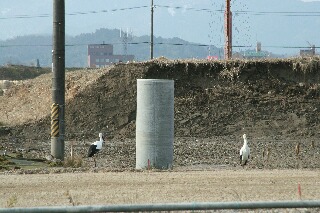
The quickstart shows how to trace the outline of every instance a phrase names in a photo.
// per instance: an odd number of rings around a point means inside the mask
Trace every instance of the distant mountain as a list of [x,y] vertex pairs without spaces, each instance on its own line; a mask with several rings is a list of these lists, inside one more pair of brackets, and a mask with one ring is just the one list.
[[[26,36],[21,36],[8,40],[0,42],[3,52],[0,56],[0,64],[12,64],[35,65],[38,58],[40,62],[40,66],[46,67],[51,66],[52,60],[52,39],[51,35],[30,35]],[[93,33],[87,33],[76,36],[66,36],[66,67],[87,67],[87,44],[99,43],[114,44],[114,54],[125,54],[125,43],[120,36],[119,30],[102,28]],[[206,58],[208,54],[208,47],[186,41],[179,38],[170,38],[154,37],[154,57],[164,56],[164,57],[172,59],[191,58]],[[150,57],[150,36],[132,36],[132,38],[128,40],[126,48],[127,49],[126,53],[135,55],[135,60],[140,61],[148,60]],[[222,50],[215,47],[210,48],[211,55],[221,55]]]

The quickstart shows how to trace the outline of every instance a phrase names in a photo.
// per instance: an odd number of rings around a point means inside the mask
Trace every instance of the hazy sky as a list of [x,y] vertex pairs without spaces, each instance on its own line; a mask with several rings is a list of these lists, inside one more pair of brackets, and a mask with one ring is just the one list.
[[[233,22],[233,46],[250,46],[254,47],[257,41],[262,42],[262,49],[277,53],[293,53],[300,51],[292,47],[308,46],[308,42],[320,47],[320,0],[232,0]],[[223,12],[225,0],[153,0],[156,6],[154,16],[154,35],[167,38],[178,37],[191,42],[214,45],[219,47],[223,46]],[[136,36],[150,34],[150,0],[65,0],[66,8],[66,34],[74,36],[83,33],[90,33],[100,28],[121,29],[129,28]],[[36,34],[52,34],[52,0],[0,0],[0,41],[23,35]],[[233,48],[243,50],[249,47]]]

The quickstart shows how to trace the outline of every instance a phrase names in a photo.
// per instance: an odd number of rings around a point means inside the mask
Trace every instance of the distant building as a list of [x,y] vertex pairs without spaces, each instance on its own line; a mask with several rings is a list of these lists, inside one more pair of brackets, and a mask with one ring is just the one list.
[[302,50],[300,50],[300,56],[303,56],[301,57],[306,56],[314,56],[315,54],[315,45],[312,45],[310,49]]
[[268,57],[268,53],[263,51],[259,52],[253,51],[247,51],[245,52],[244,53],[244,58],[249,59],[257,59],[266,58]]
[[220,58],[217,56],[207,56],[207,60],[218,60]]
[[262,52],[261,43],[262,42],[257,42],[256,50],[254,51],[245,51],[243,55],[244,58],[249,59],[258,59],[267,58],[269,54],[267,53],[269,52],[263,51]]
[[134,55],[114,55],[113,52],[113,45],[107,44],[92,44],[88,45],[88,67],[95,68],[104,67],[110,65],[114,63],[131,61],[134,60]]
[[232,54],[232,58],[235,59],[244,59],[244,57],[242,53],[238,52],[233,52]]

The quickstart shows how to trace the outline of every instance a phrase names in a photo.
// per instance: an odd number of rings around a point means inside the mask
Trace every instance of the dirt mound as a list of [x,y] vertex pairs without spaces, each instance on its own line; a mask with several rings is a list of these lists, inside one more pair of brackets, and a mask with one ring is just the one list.
[[[238,147],[241,146],[241,135],[246,132],[248,137],[257,141],[266,137],[268,141],[282,141],[285,147],[286,152],[292,152],[293,143],[303,140],[310,142],[319,137],[319,128],[320,62],[319,58],[309,58],[278,60],[244,61],[172,61],[164,59],[138,63],[118,64],[108,69],[90,70],[82,70],[66,73],[66,140],[96,138],[98,132],[106,132],[109,139],[122,141],[126,139],[135,137],[136,96],[136,80],[141,78],[150,79],[173,79],[175,83],[175,138],[217,138],[203,146],[209,146],[216,141],[223,143],[232,140],[238,143],[235,147],[232,143],[226,146],[233,153],[225,152],[226,156],[237,156]],[[24,138],[36,140],[49,139],[50,130],[51,76],[47,74],[31,80],[25,81],[20,85],[7,91],[5,95],[0,98],[0,123],[5,126],[2,136],[7,138],[8,130],[16,138]],[[176,154],[183,157],[178,160],[181,165],[184,160],[189,159],[187,152],[191,155],[192,162],[203,162],[214,163],[212,155],[205,154],[205,150],[211,153],[215,150],[209,149],[201,150],[202,157],[193,157],[194,148],[187,151],[185,147],[193,146],[176,142]],[[262,156],[262,149],[272,142],[265,142],[256,147]],[[117,151],[130,155],[123,146]],[[221,158],[218,163],[225,163],[225,158]],[[229,138],[222,141],[218,139],[223,137]],[[230,162],[237,162],[236,158]]]
[[52,69],[48,68],[34,67],[29,67],[21,65],[14,65],[8,64],[8,65],[0,67],[0,80],[22,80],[34,78],[46,73],[50,73]]

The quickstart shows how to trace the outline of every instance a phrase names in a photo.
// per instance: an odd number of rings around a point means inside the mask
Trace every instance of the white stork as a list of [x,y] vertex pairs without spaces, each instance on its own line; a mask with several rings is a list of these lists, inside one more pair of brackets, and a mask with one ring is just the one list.
[[104,137],[102,133],[99,133],[99,136],[100,140],[98,141],[96,141],[90,145],[88,152],[88,157],[93,157],[95,165],[96,168],[96,165],[95,154],[99,152],[102,148],[102,145],[104,141]]
[[240,163],[242,166],[246,165],[246,164],[250,157],[250,149],[247,143],[247,139],[246,134],[243,135],[244,143],[241,149],[240,150]]

